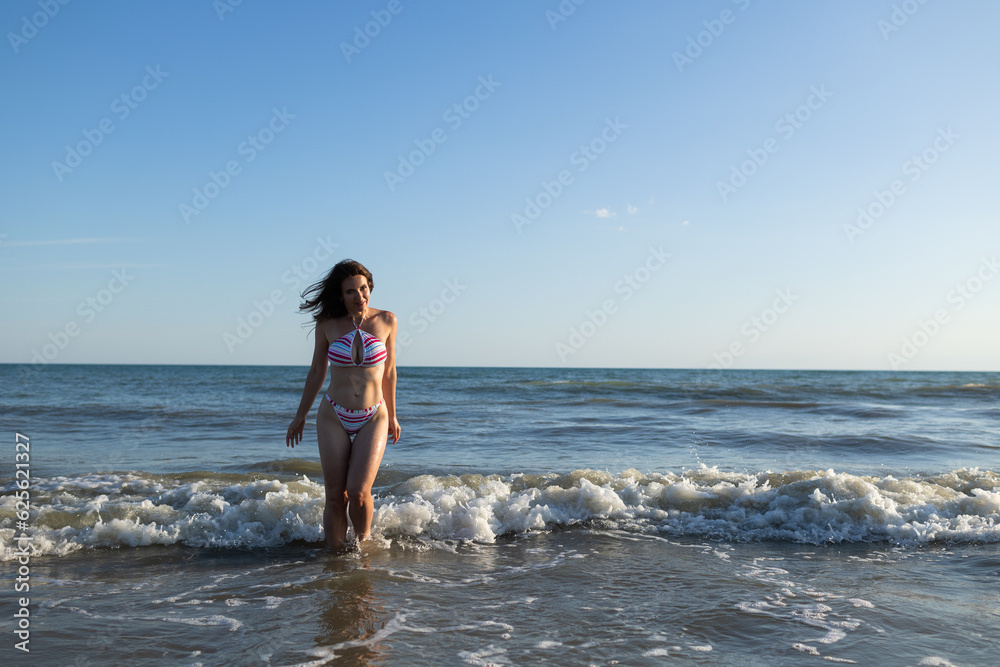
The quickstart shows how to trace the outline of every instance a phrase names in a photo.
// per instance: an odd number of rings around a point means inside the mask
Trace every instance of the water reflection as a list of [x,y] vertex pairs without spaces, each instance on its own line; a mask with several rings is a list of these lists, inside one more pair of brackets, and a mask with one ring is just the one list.
[[315,638],[315,645],[323,656],[336,655],[337,664],[364,665],[382,664],[388,656],[388,648],[382,643],[387,623],[395,614],[386,610],[383,596],[377,590],[379,572],[371,566],[371,554],[363,550],[349,556],[329,554],[322,570],[329,583],[326,597],[321,606],[319,625],[320,632]]

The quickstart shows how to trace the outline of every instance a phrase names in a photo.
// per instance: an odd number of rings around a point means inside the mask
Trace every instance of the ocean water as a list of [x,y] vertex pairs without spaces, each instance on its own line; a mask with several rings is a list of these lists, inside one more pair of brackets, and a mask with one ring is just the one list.
[[[41,665],[588,665],[733,664],[996,665],[1000,654],[1000,374],[587,369],[400,368],[397,401],[403,439],[388,448],[375,488],[374,539],[347,555],[326,552],[322,529],[323,488],[312,412],[303,445],[287,450],[283,436],[300,398],[305,367],[0,365],[6,457],[0,514],[3,658]],[[30,512],[21,526],[18,504],[18,469],[30,472]],[[15,648],[22,598],[28,597],[29,654]],[[34,549],[19,562],[18,535]]]

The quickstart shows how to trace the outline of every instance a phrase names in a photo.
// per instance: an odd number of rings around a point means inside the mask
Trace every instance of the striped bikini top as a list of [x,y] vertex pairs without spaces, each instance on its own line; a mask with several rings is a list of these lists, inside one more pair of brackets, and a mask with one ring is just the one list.
[[[334,365],[341,366],[373,367],[383,364],[387,356],[386,345],[376,336],[360,329],[357,323],[355,330],[346,334],[332,343],[328,349],[328,358]],[[360,334],[360,342],[357,341]]]

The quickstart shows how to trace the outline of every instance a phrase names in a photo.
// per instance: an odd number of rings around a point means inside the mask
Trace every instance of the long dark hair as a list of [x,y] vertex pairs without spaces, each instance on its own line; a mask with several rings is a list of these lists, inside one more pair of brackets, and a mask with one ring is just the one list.
[[368,282],[369,291],[373,291],[374,285],[372,274],[360,263],[351,259],[344,259],[336,264],[331,270],[326,277],[312,285],[302,293],[303,303],[299,306],[299,311],[312,312],[313,320],[318,321],[346,316],[348,312],[342,297],[342,284],[345,279],[359,275],[364,276]]

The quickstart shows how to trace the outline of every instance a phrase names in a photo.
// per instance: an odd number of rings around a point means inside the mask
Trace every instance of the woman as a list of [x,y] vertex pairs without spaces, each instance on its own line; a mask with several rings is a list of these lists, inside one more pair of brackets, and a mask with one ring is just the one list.
[[293,447],[302,440],[305,420],[323,383],[328,366],[332,365],[329,388],[319,408],[316,421],[318,442],[326,494],[324,529],[328,545],[335,550],[344,549],[349,517],[357,539],[362,542],[369,537],[373,513],[372,487],[385,449],[388,434],[397,443],[401,432],[395,413],[396,371],[394,353],[397,323],[394,313],[368,307],[373,285],[372,275],[364,266],[354,260],[343,260],[333,267],[328,276],[305,291],[300,311],[312,311],[315,324],[315,349],[298,410],[287,431],[286,446]]

